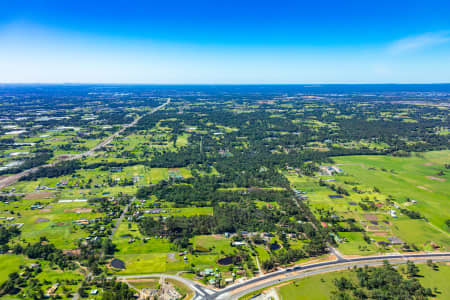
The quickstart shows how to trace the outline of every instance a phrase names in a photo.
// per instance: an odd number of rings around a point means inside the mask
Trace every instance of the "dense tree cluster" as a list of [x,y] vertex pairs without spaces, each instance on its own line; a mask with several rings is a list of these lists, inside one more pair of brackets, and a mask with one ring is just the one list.
[[0,251],[5,252],[9,249],[8,245],[7,245],[10,239],[16,237],[20,235],[20,230],[15,226],[11,226],[7,227],[0,225]]
[[102,296],[102,300],[130,300],[135,299],[133,290],[125,283],[124,282],[116,281],[113,279],[105,282],[103,286],[104,292]]
[[58,163],[54,166],[42,167],[36,171],[29,174],[21,178],[21,180],[35,180],[39,178],[47,177],[52,178],[72,174],[77,170],[80,169],[82,164],[79,160],[71,160],[69,161],[65,161]]
[[431,289],[425,289],[415,277],[418,273],[418,268],[411,262],[407,262],[407,279],[396,269],[386,262],[382,267],[372,268],[367,267],[361,268],[357,268],[353,270],[356,276],[356,280],[352,280],[346,277],[340,277],[334,281],[337,291],[336,290],[332,298],[341,300],[348,299],[403,299],[407,300],[412,299],[426,299],[433,296]]
[[140,220],[139,225],[140,231],[145,235],[150,236],[159,235],[168,237],[171,242],[179,243],[186,248],[188,239],[195,235],[222,233],[228,232],[233,233],[241,231],[275,231],[276,225],[281,218],[282,214],[277,211],[270,210],[265,207],[259,209],[252,205],[247,205],[241,202],[241,205],[227,204],[214,206],[213,215],[202,215],[187,217],[170,217],[164,220],[163,218],[155,219],[152,217],[146,217]]
[[5,174],[14,174],[45,164],[48,160],[52,158],[53,154],[52,151],[46,151],[44,152],[38,152],[34,154],[34,156],[24,160],[24,162],[20,165],[16,167],[0,171],[0,175]]
[[23,249],[23,253],[32,259],[41,259],[49,261],[57,265],[62,269],[69,267],[71,263],[67,255],[63,254],[62,250],[58,249],[52,244],[43,241],[41,242],[37,242],[33,244],[27,246]]

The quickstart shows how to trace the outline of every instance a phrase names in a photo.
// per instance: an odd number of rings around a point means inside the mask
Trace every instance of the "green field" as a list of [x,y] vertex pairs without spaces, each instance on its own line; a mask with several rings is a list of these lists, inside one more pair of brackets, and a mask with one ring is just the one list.
[[[74,220],[89,219],[94,219],[102,216],[102,214],[94,212],[93,207],[88,205],[87,202],[77,203],[56,203],[55,200],[45,199],[45,200],[22,200],[18,202],[14,202],[7,204],[1,203],[0,207],[5,210],[8,209],[11,211],[19,212],[21,214],[14,214],[15,219],[14,222],[24,224],[21,228],[22,233],[20,238],[30,242],[34,242],[39,241],[40,236],[44,236],[58,248],[67,249],[76,248],[78,238],[88,237],[89,233],[80,226],[73,223]],[[38,201],[44,206],[44,209],[31,210],[30,207]]]
[[[375,246],[377,241],[387,241],[387,237],[395,236],[421,250],[431,250],[437,246],[442,250],[450,250],[450,240],[449,229],[445,223],[450,217],[450,207],[445,204],[450,197],[450,177],[444,166],[450,162],[450,151],[436,151],[418,154],[414,154],[410,157],[374,156],[349,156],[333,158],[336,166],[342,169],[343,173],[332,176],[319,176],[321,180],[325,181],[329,180],[329,184],[344,188],[349,194],[340,199],[333,199],[328,196],[337,194],[326,186],[320,186],[318,178],[302,177],[286,172],[286,176],[294,188],[306,192],[308,205],[319,219],[321,211],[333,211],[339,216],[356,220],[358,225],[365,230],[372,243],[364,241],[361,233],[354,233],[340,232],[339,237],[347,242],[339,243],[339,249],[343,254],[352,255],[364,255],[385,252],[384,248]],[[421,219],[412,219],[402,214],[398,208],[393,205],[387,205],[389,197],[395,204],[405,209],[417,211],[429,222]],[[364,210],[360,205],[366,198],[379,206],[376,210]],[[397,211],[398,217],[391,217],[389,213],[392,209]],[[395,245],[395,251],[401,248]],[[407,201],[408,198],[417,202]],[[444,175],[438,173],[444,170]],[[375,186],[379,191],[374,191]]]
[[[450,206],[444,205],[450,198],[450,173],[446,172],[444,176],[437,176],[437,172],[444,169],[444,165],[450,163],[450,150],[423,153],[419,156],[403,157],[381,156],[357,156],[337,157],[333,159],[341,169],[353,179],[360,182],[360,186],[368,188],[378,187],[382,193],[393,196],[399,203],[405,203],[407,197],[417,201],[417,204],[408,206],[409,209],[414,209],[419,211],[434,225],[448,232],[449,228],[445,225],[445,221],[450,217]],[[382,168],[388,170],[383,172]]]
[[34,260],[28,259],[21,255],[12,255],[2,254],[4,255],[0,255],[0,266],[2,266],[0,273],[0,285],[5,281],[8,279],[8,275],[13,272],[18,272],[20,264],[21,265],[28,265],[34,262]]
[[[330,299],[332,292],[336,290],[333,280],[344,275],[348,276],[351,274],[347,271],[341,272],[333,272],[312,276],[294,281],[286,285],[277,288],[277,291],[281,300],[323,300]],[[443,264],[439,264],[439,269],[437,272],[425,264],[419,264],[418,266],[420,270],[419,275],[420,275],[419,280],[425,288],[429,288],[433,289],[437,287],[439,293],[435,293],[435,299],[449,299],[450,295],[450,287],[448,284],[448,279],[450,275],[450,265],[441,263]]]

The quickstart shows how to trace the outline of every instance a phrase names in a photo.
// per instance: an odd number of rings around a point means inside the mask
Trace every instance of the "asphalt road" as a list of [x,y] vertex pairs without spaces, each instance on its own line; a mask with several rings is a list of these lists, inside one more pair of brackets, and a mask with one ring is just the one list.
[[[94,147],[85,152],[67,157],[67,158],[62,159],[57,162],[46,164],[29,169],[17,174],[11,175],[0,179],[0,190],[16,182],[21,178],[31,173],[36,172],[39,168],[44,167],[51,167],[61,161],[67,161],[72,160],[79,159],[85,156],[89,156],[93,155],[95,151],[109,144],[112,140],[118,136],[128,128],[134,126],[141,118],[147,114],[145,114],[135,119],[130,123],[125,125],[119,130],[98,144]],[[148,114],[152,114],[157,111],[163,108],[170,103],[170,97],[165,103],[155,108],[150,112]]]
[[223,300],[236,299],[254,291],[274,285],[283,282],[328,272],[343,270],[356,266],[360,267],[365,265],[374,266],[383,264],[384,260],[388,261],[392,264],[405,263],[408,259],[420,262],[425,262],[430,259],[434,261],[450,261],[450,253],[426,253],[422,254],[403,254],[387,255],[363,257],[348,259],[343,258],[336,260],[323,262],[283,269],[278,271],[266,274],[262,276],[253,278],[244,282],[230,285],[223,289],[212,289],[186,278],[175,275],[159,274],[134,275],[126,276],[117,276],[118,279],[150,278],[163,276],[169,278],[180,281],[193,290],[195,294],[193,300]]
[[[309,272],[293,273],[292,275],[290,274],[279,280],[274,280],[267,283],[259,284],[249,287],[242,291],[239,291],[235,293],[228,293],[222,294],[215,299],[227,299],[234,300],[239,298],[248,294],[273,285],[278,283],[311,276],[329,272],[347,270],[349,267],[349,265],[343,264],[330,267],[310,270]],[[383,261],[368,261],[370,262],[353,263],[350,267],[358,266],[356,267],[373,266],[379,266],[383,264]],[[390,261],[391,264],[395,264],[406,263],[402,260]],[[449,261],[450,258],[438,258],[433,261]],[[427,259],[418,259],[414,261],[423,263],[427,261]]]
[[[324,262],[284,269],[283,270],[267,274],[263,276],[254,278],[245,282],[228,286],[228,287],[215,293],[204,299],[237,299],[242,296],[251,292],[282,282],[326,272],[345,269],[355,266],[374,265],[383,263],[384,260],[388,260],[391,263],[404,263],[407,259],[414,260],[421,259],[425,261],[429,259],[450,261],[450,253],[429,253],[427,254],[422,254],[388,255],[364,257],[348,259],[342,259]],[[303,271],[310,271],[306,273]]]

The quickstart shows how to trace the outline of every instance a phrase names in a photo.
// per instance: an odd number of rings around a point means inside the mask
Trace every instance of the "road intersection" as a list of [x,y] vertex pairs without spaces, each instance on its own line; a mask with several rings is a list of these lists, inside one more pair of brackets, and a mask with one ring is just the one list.
[[380,265],[387,261],[392,264],[404,263],[408,260],[419,262],[425,262],[430,259],[434,261],[450,261],[450,252],[443,253],[398,254],[392,254],[352,258],[348,258],[341,257],[334,260],[286,268],[259,276],[243,282],[233,284],[228,286],[223,289],[213,289],[181,276],[164,274],[153,274],[122,276],[117,276],[117,279],[121,280],[141,278],[165,277],[180,281],[193,290],[195,294],[193,300],[220,300],[237,299],[249,293],[281,283],[322,273],[344,270],[356,266],[360,267],[365,265],[372,266]]

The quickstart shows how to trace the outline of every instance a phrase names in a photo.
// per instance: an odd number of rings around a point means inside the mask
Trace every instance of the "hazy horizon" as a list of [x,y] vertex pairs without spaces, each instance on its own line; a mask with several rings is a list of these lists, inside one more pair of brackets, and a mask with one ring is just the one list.
[[449,83],[450,74],[450,3],[446,1],[407,1],[347,2],[323,1],[319,3],[284,1],[277,3],[270,1],[256,1],[216,3],[208,1],[174,1],[167,3],[136,1],[131,4],[123,1],[65,2],[48,0],[35,3],[20,0],[6,4],[0,13],[0,82],[7,83],[188,84],[376,84]]

